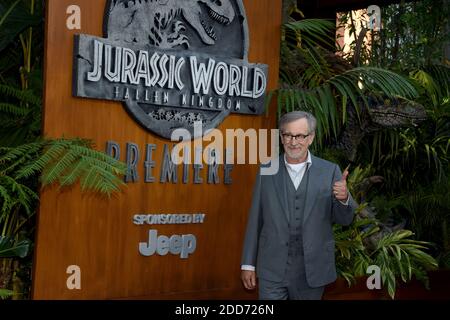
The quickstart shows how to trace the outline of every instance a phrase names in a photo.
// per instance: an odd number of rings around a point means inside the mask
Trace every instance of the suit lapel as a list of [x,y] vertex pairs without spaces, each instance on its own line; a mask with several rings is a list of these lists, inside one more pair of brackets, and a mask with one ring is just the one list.
[[311,155],[311,160],[312,162],[308,170],[309,172],[307,173],[309,176],[307,183],[305,206],[303,220],[304,223],[308,217],[311,213],[314,204],[317,197],[319,193],[320,188],[320,184],[323,180],[323,173],[318,163],[317,158]]
[[287,221],[289,221],[289,214],[287,206],[287,193],[285,180],[287,173],[288,175],[284,160],[284,154],[282,154],[279,159],[279,168],[278,173],[272,176],[274,186],[276,187],[275,194],[276,194],[280,204],[285,217],[286,217]]

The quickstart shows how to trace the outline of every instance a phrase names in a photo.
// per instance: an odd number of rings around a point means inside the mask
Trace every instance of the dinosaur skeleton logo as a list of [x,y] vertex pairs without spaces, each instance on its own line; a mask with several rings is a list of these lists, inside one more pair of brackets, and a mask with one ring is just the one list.
[[268,70],[268,65],[249,63],[247,57],[249,42],[247,23],[242,0],[109,0],[106,5],[104,23],[104,38],[83,34],[75,36],[73,95],[80,97],[121,101],[129,113],[145,128],[165,138],[169,138],[175,129],[185,128],[195,137],[194,122],[202,121],[202,133],[218,126],[230,113],[257,115],[263,112]]

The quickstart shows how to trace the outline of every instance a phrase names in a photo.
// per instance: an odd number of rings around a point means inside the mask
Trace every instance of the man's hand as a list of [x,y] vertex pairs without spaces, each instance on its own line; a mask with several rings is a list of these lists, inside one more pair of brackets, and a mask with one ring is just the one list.
[[335,182],[333,186],[333,193],[336,199],[343,202],[347,201],[348,197],[347,183],[346,179],[347,179],[349,173],[348,170],[348,166],[344,171],[341,180]]
[[248,290],[252,290],[256,288],[256,275],[255,271],[243,270],[241,272],[241,279],[245,288]]

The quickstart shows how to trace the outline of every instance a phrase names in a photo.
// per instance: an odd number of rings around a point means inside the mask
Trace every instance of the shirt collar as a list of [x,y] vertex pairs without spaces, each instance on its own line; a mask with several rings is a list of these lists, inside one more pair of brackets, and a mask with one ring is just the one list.
[[296,164],[291,164],[287,162],[286,158],[286,154],[284,154],[284,161],[287,168],[295,170],[295,168],[297,168],[301,167],[306,164],[312,165],[312,160],[310,151],[308,149],[308,154],[306,162],[304,162]]

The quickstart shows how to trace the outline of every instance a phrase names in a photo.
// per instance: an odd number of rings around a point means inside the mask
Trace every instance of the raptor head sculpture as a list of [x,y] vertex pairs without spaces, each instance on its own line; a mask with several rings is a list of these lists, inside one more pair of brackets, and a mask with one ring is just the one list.
[[423,106],[415,102],[399,98],[394,99],[372,100],[368,109],[372,125],[378,126],[382,128],[391,128],[407,126],[415,126],[427,118],[425,110]]
[[387,128],[394,128],[411,126],[415,126],[427,119],[425,108],[421,104],[401,98],[386,98],[369,96],[367,105],[359,103],[359,116],[353,105],[349,104],[347,108],[348,119],[345,127],[335,144],[336,149],[343,151],[349,161],[354,161],[359,144],[367,134]]

